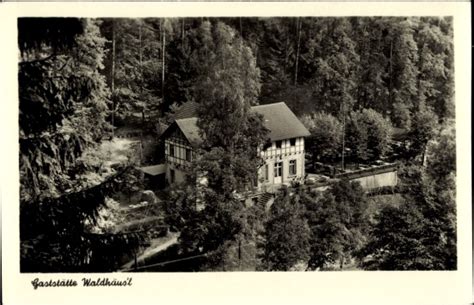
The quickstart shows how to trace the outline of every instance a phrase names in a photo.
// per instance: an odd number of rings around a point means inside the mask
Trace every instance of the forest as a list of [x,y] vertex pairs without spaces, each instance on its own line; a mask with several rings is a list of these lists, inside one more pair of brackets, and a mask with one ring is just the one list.
[[[118,225],[129,216],[121,212],[120,202],[143,189],[143,175],[136,167],[158,163],[162,160],[158,138],[180,105],[190,101],[198,104],[198,125],[204,138],[202,157],[194,162],[188,183],[164,190],[159,211],[168,230],[179,233],[178,243],[156,257],[156,261],[195,257],[184,264],[155,268],[148,271],[202,271],[233,270],[269,271],[304,270],[453,270],[457,269],[456,240],[456,165],[453,26],[450,17],[393,17],[201,18],[88,19],[64,18],[18,18],[19,73],[20,212],[21,272],[94,272],[115,271],[147,244],[157,228],[125,230]],[[346,154],[347,165],[389,159],[399,164],[399,186],[376,195],[366,193],[357,183],[341,180],[322,193],[301,186],[281,190],[270,209],[259,206],[245,207],[231,194],[246,189],[260,161],[254,150],[267,139],[261,117],[250,112],[250,106],[284,101],[312,133],[305,141],[309,163],[339,164]],[[113,140],[133,131],[150,144],[147,152],[117,151]],[[200,172],[207,172],[208,184],[199,192],[192,186]],[[196,208],[197,199],[205,203],[205,209]]]

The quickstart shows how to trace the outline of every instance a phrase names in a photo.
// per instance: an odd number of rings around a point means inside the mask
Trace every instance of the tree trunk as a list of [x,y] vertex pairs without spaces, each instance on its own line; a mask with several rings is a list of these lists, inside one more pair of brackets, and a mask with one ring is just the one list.
[[391,107],[392,103],[392,87],[393,69],[392,59],[393,51],[393,41],[391,41],[390,44],[390,49],[389,68],[389,104]]
[[116,52],[116,48],[115,27],[115,20],[112,20],[112,57],[111,78],[111,83],[112,103],[112,116],[111,120],[112,130],[112,140],[114,137],[114,131],[115,101],[114,91],[115,89],[115,70]]
[[[140,145],[140,164],[142,164],[144,160],[143,159],[143,155],[142,150],[144,139],[143,140],[144,135],[145,123],[145,114],[146,108],[144,99],[143,94],[143,84],[141,84],[140,87],[140,99],[141,105],[142,119],[141,118],[142,123],[140,137],[141,140]],[[141,81],[143,81],[143,59],[142,30],[142,22],[144,22],[140,20],[139,25],[139,73]]]
[[142,48],[142,24],[140,20],[139,27],[139,60],[140,66],[139,65],[140,72],[141,77],[142,75],[142,53],[143,55]]
[[162,33],[163,42],[162,45],[162,105],[164,102],[165,82],[165,63],[166,45],[166,35],[165,20],[163,20]]
[[300,18],[297,18],[296,22],[297,32],[297,46],[295,63],[294,80],[294,84],[296,87],[297,83],[298,71],[298,66],[300,54],[300,50],[301,34],[301,22]]
[[[416,110],[420,110],[420,108],[425,106],[424,91],[421,84],[421,72],[419,72],[419,74],[417,78],[417,83],[418,103],[418,109]],[[420,51],[418,64],[419,66],[418,70],[422,71],[424,63],[424,56],[423,51],[425,47],[424,43],[420,49],[419,47],[419,53]],[[410,103],[410,109],[413,109],[417,106],[413,104],[415,103]]]
[[341,107],[342,105],[342,127],[343,125],[342,134],[342,153],[341,158],[342,156],[341,167],[342,171],[344,171],[344,164],[345,146],[345,130],[346,120],[345,105],[345,101],[343,98],[342,102]]

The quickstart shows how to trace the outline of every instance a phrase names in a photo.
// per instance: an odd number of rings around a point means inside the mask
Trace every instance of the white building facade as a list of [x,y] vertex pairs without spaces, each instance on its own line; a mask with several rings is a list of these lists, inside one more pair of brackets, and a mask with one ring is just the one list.
[[305,176],[305,159],[304,138],[302,137],[282,140],[272,142],[270,146],[260,152],[261,156],[265,163],[259,170],[259,188],[271,192],[274,188],[284,184],[290,185],[293,182],[302,182]]
[[[303,182],[305,175],[305,156],[304,137],[308,136],[309,132],[284,102],[264,105],[254,106],[251,110],[262,115],[265,127],[270,130],[268,144],[259,150],[260,156],[264,161],[264,165],[257,169],[258,177],[257,189],[266,192],[274,192],[284,184],[289,185],[293,182]],[[167,167],[166,174],[166,181],[170,184],[185,182],[187,172],[191,170],[190,165],[195,156],[199,144],[201,140],[197,125],[197,119],[193,110],[198,105],[187,102],[176,114],[175,121],[163,134],[165,145],[165,155]]]

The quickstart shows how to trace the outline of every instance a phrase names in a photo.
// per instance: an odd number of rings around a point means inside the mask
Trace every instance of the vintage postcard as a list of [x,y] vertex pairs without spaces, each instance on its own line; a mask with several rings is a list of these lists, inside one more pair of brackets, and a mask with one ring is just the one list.
[[2,155],[3,300],[5,304],[68,303],[291,303],[458,304],[471,302],[471,89],[470,26],[469,3],[292,3],[108,3],[1,5],[2,25],[7,30],[2,53],[2,116],[4,147]]

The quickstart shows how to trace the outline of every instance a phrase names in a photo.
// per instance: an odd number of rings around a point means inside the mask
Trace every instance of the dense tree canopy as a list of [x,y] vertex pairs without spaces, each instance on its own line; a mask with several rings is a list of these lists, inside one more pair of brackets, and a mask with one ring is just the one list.
[[293,269],[299,263],[306,265],[310,252],[310,229],[304,216],[305,210],[297,195],[290,196],[288,193],[276,198],[270,210],[269,220],[265,224],[265,235],[264,251],[262,261],[265,270],[274,271],[287,271]]
[[448,123],[428,146],[427,165],[421,168],[417,167],[407,168],[401,173],[402,185],[406,187],[406,192],[403,204],[399,207],[388,207],[382,210],[378,218],[378,222],[372,230],[367,244],[361,252],[366,258],[362,264],[365,269],[398,270],[455,270],[457,265],[456,244],[455,171],[456,167],[455,156],[454,127]]
[[341,153],[341,145],[343,134],[343,127],[337,118],[329,114],[323,113],[317,113],[310,115],[303,115],[300,119],[307,129],[310,131],[311,135],[306,140],[305,144],[307,150],[311,155],[313,162],[320,162],[333,159]]
[[[371,108],[392,119],[394,124],[400,127],[409,126],[400,122],[400,108],[412,118],[421,104],[433,107],[440,120],[454,115],[452,19],[448,17],[361,17],[353,18],[335,17],[309,18],[179,18],[164,19],[150,18],[137,20],[125,19],[105,20],[100,29],[109,41],[108,48],[112,51],[113,31],[115,27],[115,60],[118,101],[125,101],[120,96],[152,105],[159,103],[165,111],[174,103],[180,104],[196,98],[190,91],[198,75],[213,62],[213,44],[232,40],[241,39],[243,48],[232,52],[241,52],[243,57],[250,51],[255,58],[255,64],[261,71],[261,94],[253,99],[265,103],[283,100],[297,113],[326,111],[339,118],[342,112]],[[106,72],[109,86],[112,82],[112,52],[109,52],[106,61]],[[216,23],[227,24],[229,31],[211,30]],[[204,40],[211,43],[208,48],[201,49]],[[239,64],[230,66],[225,67],[238,69]],[[212,36],[223,40],[208,40]],[[247,89],[251,91],[254,85],[250,83]],[[228,36],[230,29],[234,38]],[[404,121],[409,118],[404,113]]]
[[356,252],[365,242],[366,231],[368,224],[368,220],[366,211],[367,207],[367,201],[365,197],[364,191],[358,183],[352,183],[348,181],[340,181],[332,185],[330,189],[324,192],[308,193],[301,197],[307,211],[306,216],[311,232],[311,246],[310,259],[308,265],[309,269],[326,268],[334,264],[338,264],[341,268],[347,260],[353,256]]
[[[256,168],[261,165],[256,149],[264,143],[267,130],[263,127],[262,118],[250,112],[250,106],[256,102],[260,87],[259,70],[256,66],[252,52],[232,28],[220,22],[215,23],[205,22],[191,34],[195,39],[194,43],[197,47],[192,54],[192,64],[197,66],[199,71],[190,92],[190,97],[199,104],[197,125],[204,140],[199,150],[201,154],[193,161],[192,170],[188,178],[188,184],[192,189],[203,176],[206,180],[205,184],[198,185],[195,195],[185,199],[185,205],[192,207],[196,211],[182,210],[181,217],[184,221],[180,239],[188,252],[199,251],[218,251],[222,256],[225,252],[223,248],[227,241],[231,241],[244,231],[244,204],[234,193],[248,190],[256,183]],[[197,210],[196,201],[203,208]],[[223,259],[213,256],[216,261]]]
[[[110,270],[116,268],[117,257],[124,251],[133,251],[138,241],[137,236],[98,234],[89,229],[97,224],[98,211],[105,206],[105,197],[117,190],[125,174],[126,169],[115,169],[96,162],[90,156],[95,153],[108,125],[106,119],[109,92],[104,78],[100,73],[104,56],[104,40],[100,35],[97,23],[93,20],[59,19],[19,19],[19,27],[33,27],[39,34],[32,43],[30,37],[21,35],[22,59],[19,65],[20,127],[20,209],[21,263],[22,271],[64,271]],[[47,32],[63,34],[64,44],[59,36],[48,36]],[[39,37],[48,37],[43,42],[36,41]]]
[[381,158],[387,153],[392,135],[392,126],[389,120],[384,118],[381,114],[372,109],[365,109],[360,112],[355,112],[351,113],[351,118],[347,127],[347,146],[351,147],[358,160],[372,160]]
[[242,131],[247,129],[248,121],[253,115],[249,113],[251,106],[256,104],[260,91],[260,70],[256,67],[256,62],[251,50],[232,28],[220,22],[213,26],[210,22],[204,22],[198,30],[201,47],[197,49],[194,60],[200,71],[192,90],[192,97],[201,106],[198,110],[198,124],[205,138],[205,142],[208,147],[222,147],[227,150],[233,150],[238,142],[242,140]]
[[[262,164],[257,152],[267,137],[262,118],[249,110],[252,105],[283,101],[299,116],[311,132],[305,147],[314,161],[334,161],[346,147],[357,161],[372,161],[384,157],[390,149],[393,125],[406,134],[406,159],[412,164],[401,169],[401,189],[405,194],[403,207],[389,207],[382,211],[373,230],[367,233],[366,199],[360,186],[343,181],[321,194],[309,193],[277,198],[266,226],[267,245],[264,262],[270,270],[289,270],[300,260],[307,261],[310,269],[324,268],[337,263],[343,264],[358,252],[366,269],[454,269],[456,264],[454,96],[453,31],[451,17],[300,17],[296,18],[161,18],[127,19],[19,18],[20,157],[22,268],[27,271],[82,271],[92,269],[113,270],[121,249],[135,249],[139,236],[105,234],[97,229],[97,218],[109,195],[114,193],[129,173],[119,165],[111,166],[97,148],[116,126],[127,123],[128,118],[140,117],[142,132],[150,132],[145,123],[155,124],[170,117],[169,112],[185,102],[196,101],[200,135],[204,139],[187,183],[170,196],[169,220],[181,233],[181,250],[190,253],[214,253],[215,262],[221,261],[234,241],[259,236],[249,225],[251,217],[237,194],[253,189],[256,182],[256,169]],[[300,252],[285,255],[280,239]],[[204,175],[207,182],[194,188]],[[306,252],[307,237],[313,246]]]

